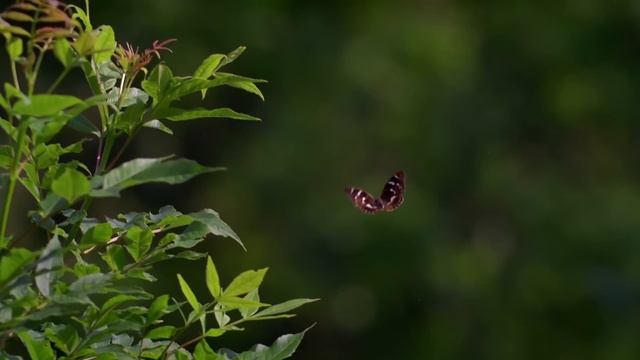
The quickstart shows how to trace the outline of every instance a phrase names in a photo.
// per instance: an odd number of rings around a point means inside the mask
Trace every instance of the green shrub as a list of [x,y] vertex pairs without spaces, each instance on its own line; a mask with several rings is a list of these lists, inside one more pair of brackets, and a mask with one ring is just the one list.
[[[269,306],[257,294],[267,269],[243,272],[223,287],[211,256],[191,249],[209,236],[227,237],[245,247],[234,231],[211,209],[185,214],[168,205],[156,211],[120,214],[115,218],[98,219],[87,216],[94,199],[120,196],[121,190],[149,183],[180,184],[200,174],[223,170],[172,156],[121,161],[122,154],[143,127],[172,134],[169,123],[202,118],[223,118],[254,121],[258,118],[226,108],[184,108],[179,105],[184,97],[195,93],[204,99],[209,88],[231,86],[263,98],[257,85],[263,81],[221,71],[245,51],[242,46],[229,54],[213,54],[206,58],[191,76],[175,76],[167,65],[158,62],[162,52],[170,51],[171,40],[157,41],[147,50],[116,42],[113,29],[106,25],[95,27],[90,22],[88,0],[83,8],[45,0],[24,0],[9,6],[0,16],[0,31],[5,39],[12,80],[4,84],[0,104],[5,114],[0,125],[7,138],[0,147],[1,188],[5,194],[0,231],[0,356],[8,358],[21,358],[7,353],[7,348],[20,348],[33,359],[164,359],[284,359],[293,354],[305,332],[279,337],[270,347],[259,345],[246,352],[214,351],[205,338],[223,336],[226,332],[241,330],[245,322],[291,317],[292,310],[315,299],[296,299]],[[155,296],[144,289],[143,283],[157,281],[150,271],[155,265],[174,259],[201,261],[209,293],[196,296],[185,278],[176,274],[182,294]],[[38,206],[27,214],[33,226],[24,234],[10,235],[7,231],[16,184],[24,187]],[[92,96],[84,98],[58,93],[57,88],[73,70],[83,74]],[[63,70],[50,85],[37,81],[44,60],[57,59]],[[95,161],[88,165],[76,160],[65,160],[65,155],[82,153],[87,142],[97,143]],[[46,233],[47,245],[35,250],[19,246],[39,233]],[[57,136],[65,127],[75,130],[80,140],[62,145]],[[174,325],[162,320],[169,314],[178,313],[183,322]],[[189,327],[199,327],[199,335],[190,339],[183,336]],[[95,109],[100,119],[94,122],[84,115]]]

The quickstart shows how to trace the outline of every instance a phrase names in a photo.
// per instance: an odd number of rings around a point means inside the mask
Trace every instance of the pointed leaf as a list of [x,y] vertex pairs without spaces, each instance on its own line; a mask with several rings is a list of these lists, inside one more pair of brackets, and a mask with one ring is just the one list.
[[50,344],[47,340],[42,337],[42,335],[33,331],[29,330],[30,331],[22,331],[18,333],[18,336],[27,349],[29,355],[32,360],[50,360],[55,359],[53,351]]
[[229,285],[223,292],[223,296],[229,297],[241,295],[247,293],[256,289],[260,286],[266,273],[269,268],[264,268],[256,271],[252,270],[246,271],[237,276]]
[[178,279],[181,290],[187,300],[191,306],[195,311],[199,311],[201,307],[201,306],[192,290],[191,289],[188,284],[183,278],[180,274],[177,274]]
[[63,110],[76,105],[82,104],[82,100],[73,96],[65,95],[32,95],[34,96],[19,100],[15,105],[13,110],[17,114],[28,116],[32,116],[41,117],[54,115]]
[[304,335],[309,329],[307,329],[302,332],[297,334],[291,334],[282,336],[276,339],[276,341],[269,347],[262,345],[258,345],[251,350],[238,355],[237,360],[280,360],[288,358],[293,354],[301,342]]
[[161,326],[153,329],[147,333],[146,338],[153,339],[151,340],[162,339],[168,339],[172,337],[176,330],[177,329],[173,326],[168,325],[164,326]]
[[150,306],[147,315],[147,324],[150,324],[161,318],[165,313],[168,307],[168,303],[169,297],[168,295],[162,295],[155,299]]
[[269,316],[285,313],[297,308],[305,304],[317,301],[320,299],[311,299],[301,298],[299,299],[295,299],[271,306],[258,312],[252,316],[256,317]]
[[219,277],[215,266],[213,262],[211,257],[208,257],[206,268],[206,280],[207,286],[210,292],[214,298],[218,298],[221,294],[221,290]]
[[194,221],[199,222],[205,224],[209,232],[215,235],[233,238],[246,252],[246,248],[236,233],[232,230],[230,226],[224,222],[216,211],[209,209],[205,209],[199,212],[195,213],[188,214]]
[[270,304],[260,303],[260,302],[234,296],[223,295],[218,298],[218,302],[223,305],[225,310],[228,311],[238,309],[249,312],[257,308],[268,306]]
[[224,118],[240,120],[260,121],[260,118],[237,112],[229,108],[205,109],[199,108],[197,109],[185,110],[174,108],[170,108],[167,113],[166,118],[172,121],[185,121],[203,118]]

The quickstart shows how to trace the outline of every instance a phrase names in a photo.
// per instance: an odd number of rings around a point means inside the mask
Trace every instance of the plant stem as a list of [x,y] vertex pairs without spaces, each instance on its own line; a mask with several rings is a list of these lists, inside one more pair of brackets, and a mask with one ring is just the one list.
[[45,53],[50,44],[51,40],[49,38],[40,51],[38,56],[32,73],[29,78],[28,87],[28,93],[30,97],[33,94],[35,87],[36,82],[40,69]]
[[20,85],[17,74],[16,64],[13,60],[11,63],[11,69],[13,81],[16,88],[16,89],[20,91]]
[[66,77],[69,73],[71,69],[72,68],[65,68],[52,84],[47,91],[47,94],[51,94],[57,87]]
[[124,153],[124,152],[131,143],[135,135],[135,132],[128,137],[127,138],[125,142],[120,148],[118,152],[106,168],[106,172],[112,169]]
[[15,153],[11,169],[10,176],[9,185],[7,190],[5,202],[3,207],[2,220],[0,227],[0,249],[6,248],[9,241],[5,238],[9,215],[16,182],[21,171],[21,167],[19,166],[22,153],[23,144],[27,129],[26,122],[23,122],[20,126],[16,146]]

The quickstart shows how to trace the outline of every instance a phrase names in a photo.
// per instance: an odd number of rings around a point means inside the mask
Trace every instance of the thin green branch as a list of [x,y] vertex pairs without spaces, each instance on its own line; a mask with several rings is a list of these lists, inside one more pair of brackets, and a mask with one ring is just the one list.
[[7,228],[10,211],[16,182],[18,178],[22,168],[19,164],[22,153],[23,144],[27,129],[26,122],[23,122],[20,126],[14,154],[15,154],[11,168],[9,183],[6,194],[5,202],[3,207],[2,220],[0,227],[0,249],[6,248],[9,242],[9,240],[5,237]]
[[16,65],[15,61],[11,61],[11,69],[14,86],[16,87],[16,89],[20,91],[20,84],[18,78],[17,72]]
[[67,66],[55,80],[47,90],[47,94],[51,94],[66,77],[70,72],[71,68]]

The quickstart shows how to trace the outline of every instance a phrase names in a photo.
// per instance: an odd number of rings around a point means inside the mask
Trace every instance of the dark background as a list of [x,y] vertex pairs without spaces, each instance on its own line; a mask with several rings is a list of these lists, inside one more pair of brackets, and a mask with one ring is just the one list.
[[[270,80],[263,88],[267,102],[233,89],[211,91],[205,106],[229,106],[265,119],[260,123],[207,120],[174,125],[175,138],[149,130],[137,139],[125,158],[178,154],[212,166],[229,166],[229,172],[206,175],[179,187],[149,186],[124,192],[122,200],[97,202],[93,215],[149,210],[171,203],[184,212],[213,207],[237,232],[250,250],[246,254],[229,239],[213,239],[206,243],[226,283],[243,269],[271,266],[261,295],[270,303],[297,297],[320,297],[323,301],[302,307],[296,319],[250,324],[245,332],[226,335],[210,344],[242,350],[257,342],[269,343],[282,333],[299,331],[317,321],[296,354],[297,359],[640,359],[640,196],[638,100],[640,96],[640,3],[631,0],[497,1],[461,1],[113,0],[92,2],[93,25],[113,24],[118,40],[146,47],[154,40],[177,37],[173,53],[162,57],[178,75],[189,75],[209,53],[228,52],[243,44],[249,48],[227,71]],[[353,184],[377,193],[389,176],[400,168],[407,172],[406,203],[394,213],[366,217],[351,206],[342,189]],[[204,295],[203,265],[184,261],[161,269],[153,292],[179,294],[175,273],[180,271]]]

